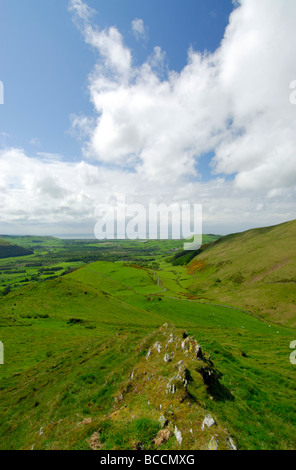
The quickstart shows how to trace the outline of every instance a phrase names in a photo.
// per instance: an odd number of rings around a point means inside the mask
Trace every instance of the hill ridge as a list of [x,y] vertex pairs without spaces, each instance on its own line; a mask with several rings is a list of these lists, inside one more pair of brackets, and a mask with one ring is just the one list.
[[253,229],[238,233],[227,235],[210,244],[189,263],[188,267],[193,275],[193,284],[191,288],[192,293],[198,293],[208,297],[210,301],[235,305],[253,312],[267,319],[292,326],[296,326],[296,300],[293,285],[296,281],[296,249],[293,241],[296,235],[296,220],[273,226]]

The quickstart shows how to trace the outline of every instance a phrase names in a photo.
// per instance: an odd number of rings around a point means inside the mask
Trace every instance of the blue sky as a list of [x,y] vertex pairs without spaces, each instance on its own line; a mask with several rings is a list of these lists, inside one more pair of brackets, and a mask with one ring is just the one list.
[[291,82],[296,79],[296,66],[294,58],[296,3],[292,0],[239,0],[234,3],[230,0],[101,0],[2,0],[0,4],[0,79],[4,84],[5,102],[0,108],[0,233],[79,234],[93,232],[95,208],[100,204],[112,201],[115,193],[124,193],[131,202],[146,203],[152,199],[165,203],[186,201],[203,205],[205,232],[227,233],[257,226],[274,224],[295,218],[296,145],[295,120],[296,107],[289,100]]
[[[68,132],[71,126],[70,115],[74,113],[88,114],[92,112],[87,89],[87,78],[93,66],[95,53],[89,46],[84,43],[69,14],[67,0],[2,0],[0,7],[0,39],[2,46],[0,53],[1,74],[0,78],[5,85],[5,107],[0,108],[1,130],[12,137],[6,137],[5,142],[20,146],[31,152],[35,151],[57,153],[70,160],[81,158],[81,149],[79,144]],[[102,29],[115,25],[123,35],[128,46],[132,49],[135,63],[142,63],[157,44],[166,52],[169,69],[180,71],[186,63],[188,49],[191,45],[198,50],[215,50],[223,37],[230,13],[233,8],[232,0],[166,0],[145,2],[137,0],[118,0],[96,1],[92,0],[87,4],[97,10],[96,20]],[[131,30],[131,21],[141,17],[148,29],[146,41],[137,41]]]

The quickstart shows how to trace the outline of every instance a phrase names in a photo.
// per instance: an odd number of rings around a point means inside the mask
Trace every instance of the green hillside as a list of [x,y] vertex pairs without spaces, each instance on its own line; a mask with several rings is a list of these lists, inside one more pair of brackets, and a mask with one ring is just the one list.
[[260,315],[268,320],[296,327],[296,250],[294,241],[296,234],[296,220],[276,226],[256,229],[223,237],[211,245],[191,261],[189,268],[193,276],[194,281],[190,289],[195,296],[224,304],[238,306]]
[[[0,448],[5,449],[201,449],[211,448],[228,449],[234,445],[241,449],[292,449],[296,447],[295,430],[295,389],[296,369],[289,362],[291,340],[295,340],[295,329],[269,324],[239,310],[203,304],[173,295],[174,290],[187,283],[186,267],[173,267],[173,273],[166,262],[157,272],[137,266],[128,266],[123,262],[96,262],[58,279],[29,285],[0,298],[0,337],[5,349],[5,364],[0,367]],[[201,430],[203,419],[210,413],[216,424]],[[202,355],[198,358],[196,340],[201,347]]]
[[37,247],[53,247],[57,246],[58,247],[64,244],[62,240],[54,237],[48,236],[28,236],[6,235],[0,235],[0,240],[4,242],[8,242],[9,243],[18,245],[28,249],[31,249]]
[[33,251],[29,249],[11,243],[7,240],[3,239],[0,238],[0,259],[8,258],[13,257],[18,257],[25,256],[33,254]]

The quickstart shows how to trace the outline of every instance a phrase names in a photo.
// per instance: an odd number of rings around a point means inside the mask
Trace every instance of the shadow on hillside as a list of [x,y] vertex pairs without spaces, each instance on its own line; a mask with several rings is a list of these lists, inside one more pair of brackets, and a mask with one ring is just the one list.
[[234,397],[228,389],[228,388],[223,385],[220,381],[222,374],[215,370],[208,367],[202,367],[200,373],[207,388],[208,393],[212,396],[215,401],[223,402],[228,401],[233,401]]

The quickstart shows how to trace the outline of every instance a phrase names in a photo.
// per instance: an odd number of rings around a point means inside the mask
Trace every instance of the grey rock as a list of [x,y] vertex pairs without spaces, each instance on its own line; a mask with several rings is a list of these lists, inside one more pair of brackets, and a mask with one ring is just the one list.
[[167,363],[171,362],[171,358],[169,354],[166,354],[164,357],[164,362]]
[[208,450],[218,450],[218,445],[219,443],[216,437],[217,436],[213,436],[210,441],[210,442],[208,446]]
[[232,450],[236,451],[237,449],[237,448],[232,438],[230,437],[229,437],[227,442],[228,442],[229,449]]
[[182,351],[184,352],[187,348],[188,341],[188,337],[182,342],[181,347]]
[[182,435],[181,433],[175,425],[175,427],[174,434],[179,445],[183,444],[182,443]]
[[173,342],[174,342],[175,338],[173,334],[170,334],[170,338],[168,342],[168,344],[169,344]]
[[208,414],[203,421],[201,428],[201,430],[204,430],[206,426],[210,428],[212,426],[216,424],[214,420],[210,414]]
[[182,360],[178,362],[177,365],[179,373],[181,373],[185,378],[186,367],[183,361]]
[[195,349],[197,359],[203,359],[203,355],[202,350],[200,345],[196,342],[196,351]]
[[168,420],[166,419],[164,415],[161,415],[158,421],[159,421],[160,424],[163,429],[168,423]]
[[167,385],[166,395],[167,394],[175,394],[176,392],[176,387],[174,383],[172,383],[172,379],[171,378]]
[[161,351],[162,347],[160,342],[156,342],[154,345],[154,347],[157,351],[159,354]]
[[146,358],[147,360],[151,355],[151,348],[150,348],[147,353]]

